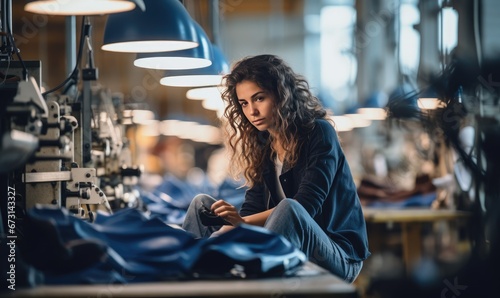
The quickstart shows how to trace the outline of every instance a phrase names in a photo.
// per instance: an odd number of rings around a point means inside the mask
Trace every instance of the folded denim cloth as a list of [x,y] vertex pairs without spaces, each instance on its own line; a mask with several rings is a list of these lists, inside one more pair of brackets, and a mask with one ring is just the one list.
[[199,258],[192,268],[192,271],[202,278],[228,278],[232,277],[239,278],[257,278],[283,276],[290,276],[295,274],[303,265],[306,261],[306,257],[304,253],[293,246],[290,242],[280,235],[271,232],[261,227],[241,224],[217,237],[209,238],[204,242],[200,252]]

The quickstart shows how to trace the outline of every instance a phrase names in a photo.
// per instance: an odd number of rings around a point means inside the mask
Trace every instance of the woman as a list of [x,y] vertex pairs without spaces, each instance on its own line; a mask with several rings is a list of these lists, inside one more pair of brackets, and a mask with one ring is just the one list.
[[[224,200],[216,200],[206,195],[199,195],[191,202],[183,227],[199,237],[209,236],[213,233],[219,234],[241,223],[262,226],[271,231],[282,235],[307,255],[309,260],[327,269],[349,282],[354,281],[362,267],[362,263],[369,255],[365,223],[355,185],[335,130],[327,112],[316,97],[312,95],[305,79],[297,74],[280,58],[272,55],[261,55],[245,58],[235,64],[230,74],[225,76],[225,88],[223,98],[227,105],[225,113],[228,148],[232,150],[231,161],[235,175],[243,172],[248,188],[240,211]],[[219,226],[205,226],[201,223],[199,210],[203,205],[209,207],[212,212],[226,221],[227,225]]]

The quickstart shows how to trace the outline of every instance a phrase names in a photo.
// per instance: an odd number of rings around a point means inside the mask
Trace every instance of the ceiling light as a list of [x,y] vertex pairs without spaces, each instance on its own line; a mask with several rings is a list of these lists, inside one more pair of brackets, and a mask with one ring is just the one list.
[[384,108],[383,108],[386,104],[388,99],[387,95],[383,92],[373,92],[368,98],[365,102],[363,106],[357,110],[358,114],[363,115],[366,119],[373,120],[383,120],[387,118],[387,114]]
[[178,87],[194,87],[217,86],[222,84],[223,77],[229,70],[229,65],[220,48],[212,45],[212,64],[208,67],[195,69],[171,71],[166,72],[166,76],[159,81],[162,85]]
[[351,118],[350,118],[346,116],[331,116],[332,120],[333,120],[336,131],[340,132],[351,131],[353,128],[353,124]]
[[176,0],[144,0],[146,8],[144,12],[137,8],[132,11],[108,16],[105,28],[102,50],[117,52],[142,53],[173,51],[187,49],[197,47],[199,43],[195,22],[180,1]]
[[203,100],[209,98],[217,98],[221,100],[222,92],[223,91],[222,86],[210,86],[212,87],[207,87],[195,88],[191,89],[186,92],[186,96],[188,99],[197,100]]
[[444,107],[445,103],[443,101],[439,100],[438,95],[434,88],[433,87],[429,87],[419,94],[417,102],[418,107],[423,110],[432,110]]
[[201,27],[193,21],[196,32],[196,36],[199,43],[198,47],[177,51],[173,51],[157,53],[141,53],[137,54],[137,58],[134,62],[134,65],[142,68],[166,70],[180,70],[202,68],[212,65],[213,54],[212,53],[212,47],[209,38]]
[[40,1],[34,1],[25,5],[24,9],[29,12],[38,14],[53,15],[97,15],[117,13],[133,10],[136,7],[144,9],[144,5],[143,0],[126,1],[122,0],[45,0]]

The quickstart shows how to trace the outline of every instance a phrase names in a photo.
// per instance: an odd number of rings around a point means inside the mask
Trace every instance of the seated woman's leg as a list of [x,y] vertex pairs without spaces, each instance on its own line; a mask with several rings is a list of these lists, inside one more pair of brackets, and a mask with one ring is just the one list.
[[296,247],[303,251],[311,262],[315,263],[343,279],[349,282],[353,282],[361,270],[362,262],[353,262],[348,259],[345,253],[338,244],[333,241],[310,216],[304,208],[296,201],[292,199],[283,199],[276,207],[265,223],[265,228],[271,231],[282,235],[292,243]]
[[205,238],[210,236],[214,232],[218,230],[221,226],[206,226],[202,224],[199,214],[199,210],[201,209],[203,205],[209,208],[216,200],[212,197],[208,195],[204,194],[199,194],[194,197],[189,206],[182,227],[185,230],[193,234],[197,238]]

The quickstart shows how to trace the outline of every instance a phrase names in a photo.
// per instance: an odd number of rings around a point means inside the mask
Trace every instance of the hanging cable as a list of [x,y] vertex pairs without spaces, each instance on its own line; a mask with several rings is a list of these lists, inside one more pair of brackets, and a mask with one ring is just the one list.
[[11,57],[9,56],[7,56],[7,67],[5,73],[0,72],[0,79],[2,79],[1,83],[0,81],[0,86],[4,84],[6,84],[5,83],[9,77],[8,73],[10,68],[11,61]]
[[479,66],[482,66],[482,52],[480,36],[480,28],[479,21],[480,23],[479,10],[479,2],[476,0],[473,3],[473,19],[474,39],[476,50],[477,58]]
[[11,23],[10,25],[12,15],[11,12],[12,8],[8,6],[10,1],[6,1],[4,7],[6,11],[6,18],[5,22],[7,29],[6,35],[11,45],[9,56],[9,58],[12,53],[15,53],[22,66],[23,70],[22,71],[23,79],[26,80],[28,79],[28,71],[26,66],[23,60],[15,43],[12,32]]
[[[78,79],[78,75],[79,65],[83,54],[83,47],[85,42],[85,38],[88,34],[89,29],[90,25],[86,24],[86,16],[83,16],[82,19],[81,32],[77,57],[77,60],[74,68],[71,74],[61,83],[57,86],[41,94],[44,96],[44,97],[49,94],[63,87],[64,87],[68,82],[70,86],[77,83]],[[67,88],[64,90],[68,90],[68,86]]]

